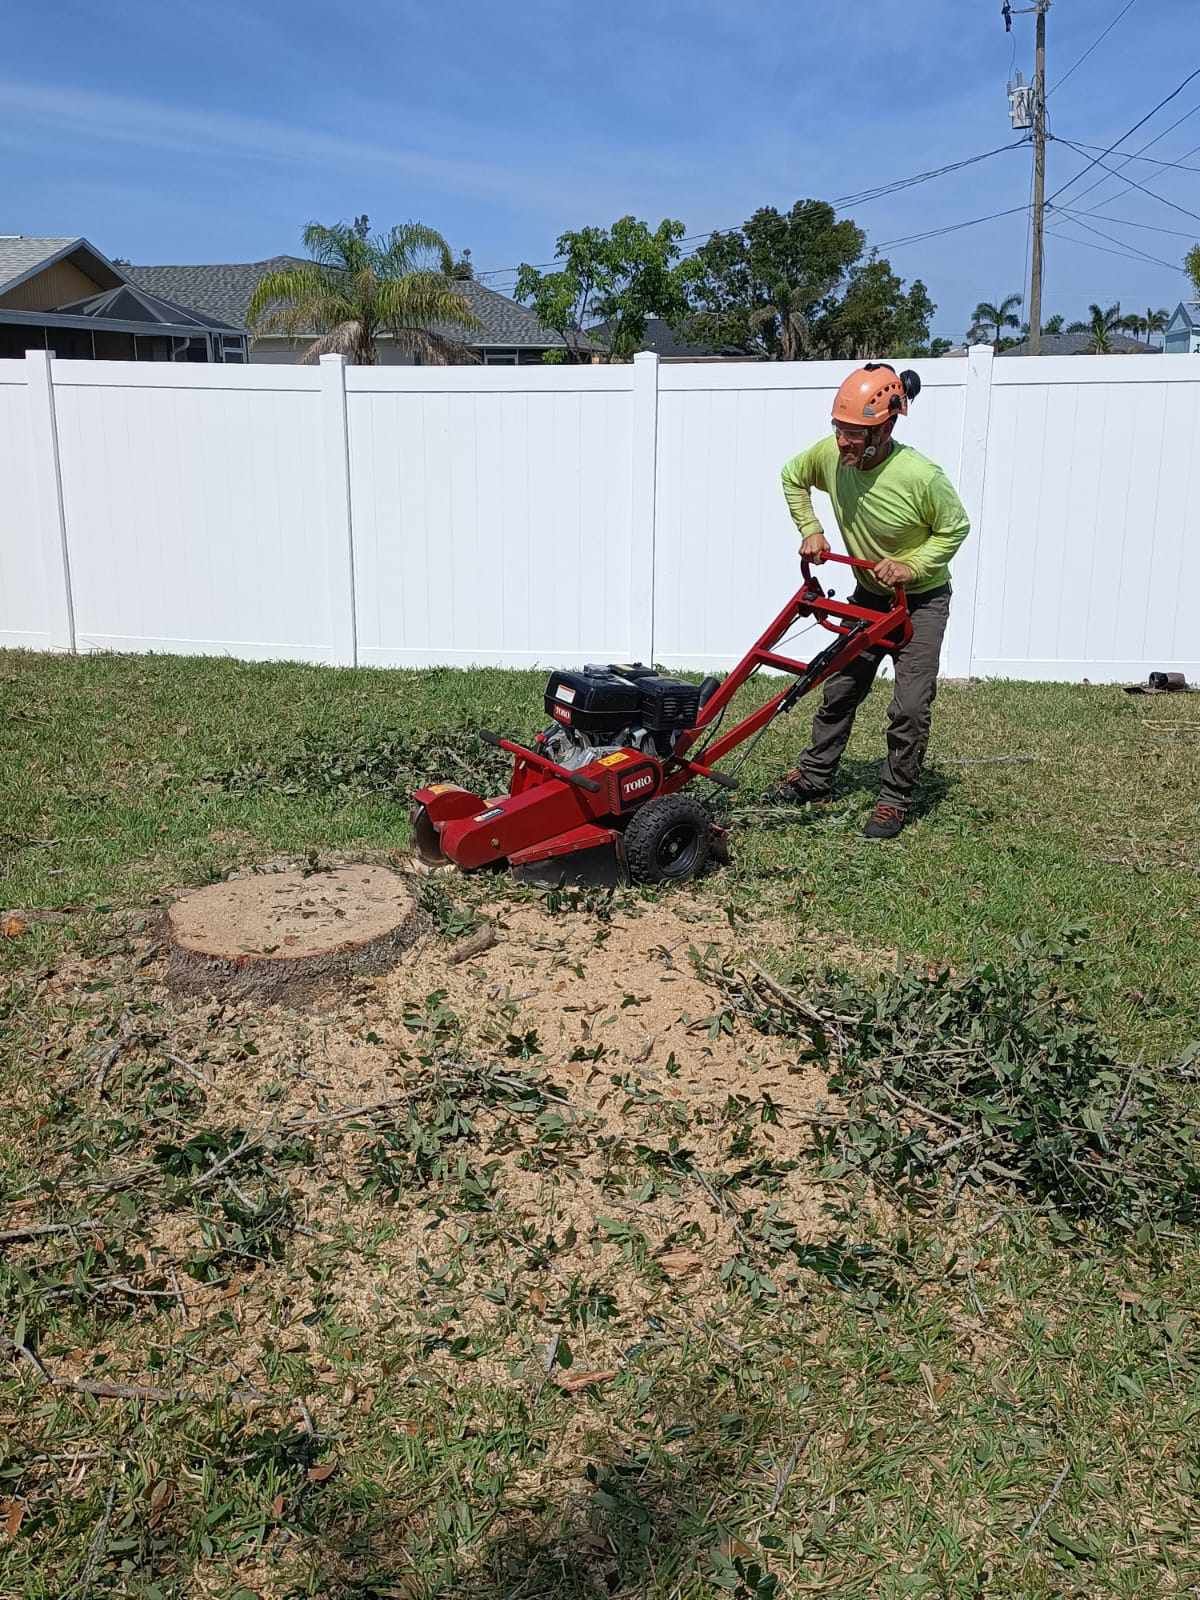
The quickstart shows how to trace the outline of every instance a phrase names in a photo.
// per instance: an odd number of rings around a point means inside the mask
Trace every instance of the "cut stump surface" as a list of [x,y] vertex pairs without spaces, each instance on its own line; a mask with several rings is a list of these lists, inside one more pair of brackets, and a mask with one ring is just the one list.
[[266,872],[211,885],[183,897],[168,911],[167,926],[171,952],[169,982],[178,992],[236,996],[255,995],[266,1001],[303,1000],[359,974],[379,973],[393,967],[417,936],[422,925],[412,896],[403,877],[380,866],[360,865],[315,872]]

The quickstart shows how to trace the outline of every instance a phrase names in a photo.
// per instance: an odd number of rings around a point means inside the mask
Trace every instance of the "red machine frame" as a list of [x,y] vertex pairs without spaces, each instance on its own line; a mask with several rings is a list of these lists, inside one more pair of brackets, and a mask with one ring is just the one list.
[[[535,750],[488,732],[482,737],[515,757],[509,794],[489,801],[455,784],[435,784],[414,793],[413,823],[416,850],[427,861],[449,860],[466,870],[507,862],[518,875],[546,878],[560,870],[564,880],[578,868],[588,876],[598,860],[612,864],[599,878],[619,882],[625,875],[622,835],[629,818],[648,801],[674,794],[698,777],[732,787],[737,781],[715,768],[724,756],[786,712],[801,698],[870,648],[893,652],[911,639],[912,627],[904,591],[897,587],[889,610],[877,611],[826,595],[806,559],[802,560],[804,582],[729,675],[702,703],[696,725],[680,733],[666,759],[630,747],[610,752],[579,769],[567,769]],[[790,682],[764,704],[690,757],[687,753],[716,725],[740,688],[762,666],[793,675]],[[780,653],[775,649],[796,622],[810,617],[838,637],[807,664]],[[825,560],[869,572],[874,564],[830,552]]]

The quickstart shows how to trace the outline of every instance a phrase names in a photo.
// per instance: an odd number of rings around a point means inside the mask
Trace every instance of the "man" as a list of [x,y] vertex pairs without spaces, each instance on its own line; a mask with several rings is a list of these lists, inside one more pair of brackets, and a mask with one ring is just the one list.
[[[852,602],[873,609],[888,610],[894,586],[905,588],[914,635],[895,657],[895,689],[888,715],[888,759],[878,801],[864,830],[867,838],[891,839],[903,830],[923,763],[951,594],[948,563],[969,532],[968,515],[942,469],[913,449],[892,439],[895,423],[921,388],[915,372],[898,376],[890,365],[871,363],[853,373],[839,388],[832,411],[833,434],[788,461],[782,472],[783,489],[794,523],[803,536],[800,552],[819,564],[830,548],[809,496],[814,486],[828,493],[849,554],[874,563],[870,576],[862,572]],[[827,800],[859,706],[868,694],[882,660],[882,652],[868,651],[825,682],[823,703],[814,720],[811,744],[780,786],[783,797],[802,802]]]

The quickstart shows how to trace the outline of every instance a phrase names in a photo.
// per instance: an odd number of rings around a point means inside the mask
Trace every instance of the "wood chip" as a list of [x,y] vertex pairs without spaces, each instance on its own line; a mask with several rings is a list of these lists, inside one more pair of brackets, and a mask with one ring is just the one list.
[[703,1258],[692,1250],[681,1248],[668,1252],[656,1258],[657,1263],[668,1276],[677,1277],[686,1275],[700,1270],[704,1264]]
[[573,1375],[566,1375],[556,1378],[557,1385],[564,1394],[572,1395],[612,1380],[618,1375],[615,1369],[591,1371]]
[[0,921],[0,937],[8,939],[16,938],[25,934],[28,928],[28,924],[25,918],[17,914],[13,913],[4,916]]
[[497,943],[497,934],[493,925],[489,924],[464,940],[453,949],[449,956],[450,965],[458,965],[483,953]]

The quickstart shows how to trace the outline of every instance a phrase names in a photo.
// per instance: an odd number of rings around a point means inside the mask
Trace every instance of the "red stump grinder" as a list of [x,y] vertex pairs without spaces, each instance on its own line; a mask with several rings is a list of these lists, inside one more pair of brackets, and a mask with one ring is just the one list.
[[[596,666],[552,673],[545,692],[545,709],[554,722],[528,748],[489,732],[481,736],[515,758],[508,794],[486,799],[452,783],[436,783],[415,792],[411,817],[415,849],[427,864],[452,862],[464,870],[507,864],[519,879],[550,885],[644,883],[687,879],[700,873],[724,838],[707,807],[685,788],[700,778],[732,789],[738,780],[716,766],[728,753],[757,735],[804,696],[867,650],[892,652],[911,638],[911,623],[903,590],[896,589],[890,609],[878,612],[826,594],[804,560],[802,585],[724,681],[709,678],[699,686],[659,674],[641,664]],[[731,700],[760,667],[789,675],[789,683],[722,734],[719,727]],[[796,624],[809,618],[836,636],[807,664],[776,652]],[[868,570],[871,564],[831,553],[826,560]]]

